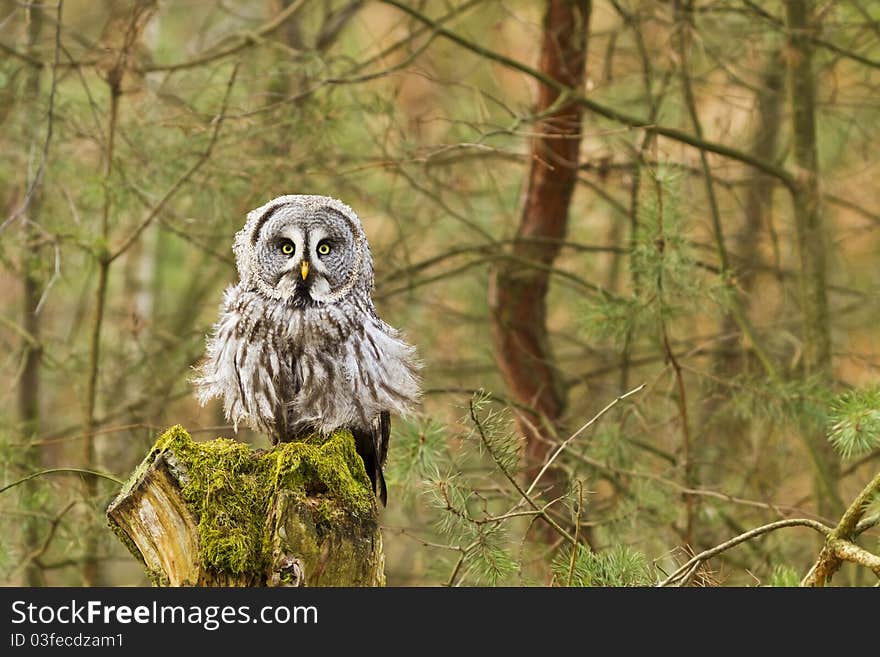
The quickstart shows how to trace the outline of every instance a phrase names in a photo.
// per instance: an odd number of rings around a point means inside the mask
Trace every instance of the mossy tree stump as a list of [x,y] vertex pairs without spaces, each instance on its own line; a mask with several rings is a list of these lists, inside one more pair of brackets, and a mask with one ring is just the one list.
[[342,431],[325,438],[284,444],[267,451],[253,451],[245,444],[222,438],[198,444],[181,426],[172,427],[163,434],[106,511],[111,527],[132,553],[143,562],[154,585],[170,586],[384,586],[384,556],[374,495],[350,434]]

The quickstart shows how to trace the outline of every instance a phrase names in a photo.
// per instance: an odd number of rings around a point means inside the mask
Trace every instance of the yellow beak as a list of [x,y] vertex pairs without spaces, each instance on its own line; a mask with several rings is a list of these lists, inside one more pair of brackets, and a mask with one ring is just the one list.
[[301,276],[304,281],[307,277],[309,272],[309,266],[310,268],[308,261],[303,261],[301,267]]

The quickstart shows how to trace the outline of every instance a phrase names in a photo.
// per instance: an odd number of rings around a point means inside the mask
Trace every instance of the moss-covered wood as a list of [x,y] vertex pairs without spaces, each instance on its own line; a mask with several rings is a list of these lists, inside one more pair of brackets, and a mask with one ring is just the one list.
[[252,451],[247,445],[224,438],[196,443],[182,427],[176,425],[163,433],[106,512],[114,532],[145,567],[155,585],[186,586],[379,586],[384,584],[384,557],[375,501],[351,435],[342,431],[327,437],[280,445],[268,451]]

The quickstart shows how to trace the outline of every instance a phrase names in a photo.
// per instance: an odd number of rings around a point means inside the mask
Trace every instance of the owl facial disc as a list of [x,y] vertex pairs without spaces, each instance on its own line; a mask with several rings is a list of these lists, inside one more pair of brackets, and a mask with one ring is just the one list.
[[279,197],[250,212],[244,227],[236,236],[234,250],[241,280],[257,288],[267,297],[278,300],[290,300],[308,305],[334,303],[347,296],[359,285],[369,292],[372,288],[372,265],[365,234],[357,215],[346,205],[330,197],[305,195],[288,195]]

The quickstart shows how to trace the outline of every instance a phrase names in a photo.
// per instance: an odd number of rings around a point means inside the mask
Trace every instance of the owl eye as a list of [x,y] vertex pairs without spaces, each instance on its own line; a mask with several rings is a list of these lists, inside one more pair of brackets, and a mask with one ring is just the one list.
[[282,240],[280,248],[281,252],[286,255],[292,255],[295,251],[295,246],[293,242],[289,240]]
[[331,244],[326,240],[322,240],[317,246],[317,254],[324,256],[329,254],[331,250]]

